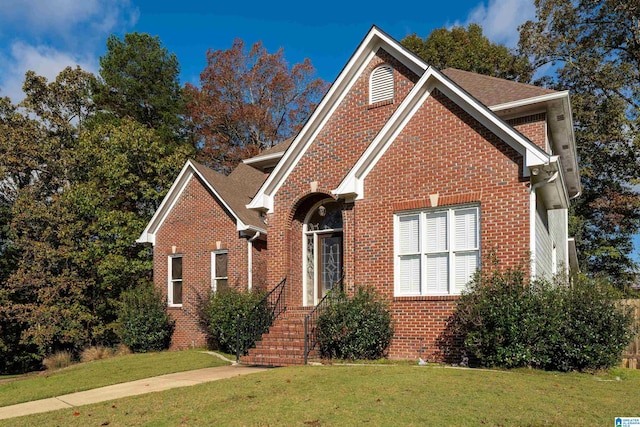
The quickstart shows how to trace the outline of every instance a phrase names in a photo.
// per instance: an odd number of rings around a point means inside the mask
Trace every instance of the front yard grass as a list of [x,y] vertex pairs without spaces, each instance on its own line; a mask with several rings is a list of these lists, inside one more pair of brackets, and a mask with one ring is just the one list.
[[23,379],[17,379],[0,385],[0,406],[4,406],[66,394],[119,383],[160,375],[202,368],[227,365],[228,363],[216,357],[197,350],[187,350],[125,355],[84,363],[75,364],[63,369],[28,376]]
[[123,426],[148,425],[298,425],[302,426],[347,425],[429,425],[476,426],[480,425],[537,426],[613,425],[615,416],[640,416],[637,398],[640,387],[640,370],[613,370],[609,375],[567,374],[525,370],[502,371],[450,369],[434,366],[375,366],[334,366],[282,368],[205,384],[116,400],[92,405],[8,420],[3,425],[46,426],[57,425],[74,426],[97,425]]

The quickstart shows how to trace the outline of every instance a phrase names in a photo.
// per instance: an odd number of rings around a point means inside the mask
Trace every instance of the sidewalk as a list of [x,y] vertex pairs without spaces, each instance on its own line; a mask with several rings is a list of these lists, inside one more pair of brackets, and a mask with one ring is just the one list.
[[8,406],[0,407],[0,419],[6,419],[26,415],[45,412],[106,401],[131,396],[148,393],[167,390],[172,388],[189,386],[231,377],[264,371],[270,368],[253,367],[238,365],[215,367],[170,374],[103,387],[45,399]]

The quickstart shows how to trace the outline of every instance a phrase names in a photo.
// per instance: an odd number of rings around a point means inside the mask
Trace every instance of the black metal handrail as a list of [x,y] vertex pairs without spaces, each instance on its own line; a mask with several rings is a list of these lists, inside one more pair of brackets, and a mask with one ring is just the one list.
[[309,355],[318,343],[317,333],[317,320],[324,310],[340,298],[343,294],[343,278],[341,277],[332,287],[319,302],[304,318],[304,363],[307,364]]
[[286,283],[286,276],[278,285],[264,296],[248,313],[244,318],[239,313],[236,318],[236,362],[239,362],[241,355],[245,355],[249,348],[253,347],[261,335],[267,332],[273,323],[286,309],[286,301],[285,297]]

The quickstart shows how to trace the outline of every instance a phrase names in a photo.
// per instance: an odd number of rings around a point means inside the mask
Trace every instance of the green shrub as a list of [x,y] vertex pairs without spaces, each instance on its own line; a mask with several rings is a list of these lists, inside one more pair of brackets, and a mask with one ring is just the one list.
[[559,333],[564,339],[557,341],[551,349],[551,366],[555,369],[564,371],[573,370],[593,370],[612,367],[619,363],[621,354],[632,338],[635,331],[631,331],[632,317],[629,308],[619,304],[620,296],[617,290],[604,281],[597,279],[589,279],[584,276],[580,276],[575,279],[572,288],[561,291],[563,304],[561,308],[565,314],[565,320],[561,325]]
[[176,322],[171,319],[166,310],[166,300],[162,294],[151,285],[144,285],[132,290],[127,291],[122,294],[121,301],[118,311],[118,331],[121,342],[127,346],[135,353],[141,353],[165,350],[169,347]]
[[458,302],[454,328],[462,335],[465,350],[482,366],[513,368],[518,367],[532,367],[560,371],[605,369],[614,366],[631,337],[631,318],[628,312],[616,305],[616,294],[611,285],[584,277],[575,278],[572,286],[567,286],[565,279],[558,278],[552,282],[539,280],[529,283],[524,267],[501,269],[496,263],[477,272],[469,285],[468,292],[464,293]]
[[391,320],[391,314],[386,303],[380,300],[373,290],[362,287],[358,287],[353,297],[348,297],[344,294],[339,295],[335,302],[326,308],[319,316],[317,326],[320,351],[323,357],[343,359],[366,359],[371,360],[378,359],[384,356],[393,335],[393,328]]
[[199,321],[201,328],[207,336],[207,341],[210,348],[233,354],[236,354],[237,335],[236,326],[239,315],[242,323],[240,338],[241,353],[253,346],[263,333],[267,332],[272,322],[271,313],[266,302],[261,303],[265,294],[263,291],[247,292],[241,292],[233,288],[227,288],[210,294],[209,298],[200,302],[199,313]]

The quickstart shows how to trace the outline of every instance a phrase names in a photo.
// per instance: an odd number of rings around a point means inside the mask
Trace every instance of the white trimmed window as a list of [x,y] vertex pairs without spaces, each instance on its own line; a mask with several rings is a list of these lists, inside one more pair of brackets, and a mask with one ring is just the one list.
[[395,255],[395,296],[444,295],[457,295],[464,289],[479,265],[479,208],[475,206],[466,206],[398,213],[394,216]]
[[369,86],[370,104],[374,104],[376,103],[390,100],[393,101],[394,97],[394,71],[392,67],[385,64],[374,69],[370,76]]
[[228,251],[215,251],[211,253],[211,286],[213,291],[221,290],[228,287]]
[[183,277],[183,260],[182,255],[172,255],[168,257],[168,306],[182,306]]

